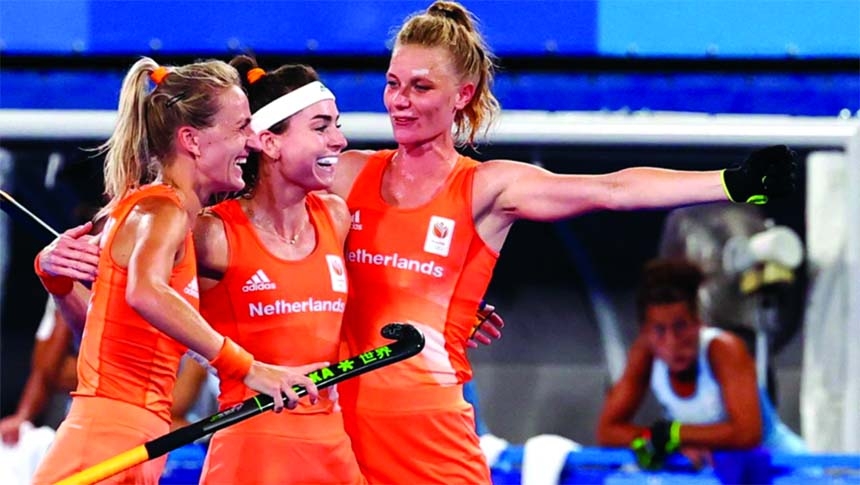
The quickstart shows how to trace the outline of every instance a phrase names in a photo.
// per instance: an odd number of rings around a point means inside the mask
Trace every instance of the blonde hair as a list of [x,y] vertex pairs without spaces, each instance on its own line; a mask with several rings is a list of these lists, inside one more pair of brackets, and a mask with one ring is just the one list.
[[[119,99],[117,124],[110,138],[97,149],[105,154],[104,175],[105,193],[110,200],[103,214],[130,191],[152,181],[159,174],[162,164],[175,148],[175,133],[180,126],[191,126],[202,129],[212,126],[214,117],[220,109],[220,95],[229,88],[240,85],[237,71],[225,62],[216,60],[203,61],[179,67],[160,67],[152,58],[144,57],[133,64],[124,78]],[[150,90],[151,82],[158,83]]]
[[495,68],[495,59],[477,27],[477,19],[464,7],[458,3],[449,1],[435,1],[425,12],[415,14],[409,17],[396,35],[395,45],[418,45],[431,48],[440,47],[447,49],[450,54],[457,72],[463,79],[475,80],[476,84],[475,94],[466,106],[455,114],[455,136],[460,143],[474,146],[476,137],[480,131],[484,136],[501,109],[499,103],[491,91]]

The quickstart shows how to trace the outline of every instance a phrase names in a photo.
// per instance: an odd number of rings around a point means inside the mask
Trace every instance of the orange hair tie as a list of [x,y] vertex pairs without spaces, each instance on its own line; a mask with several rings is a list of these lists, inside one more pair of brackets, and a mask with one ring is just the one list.
[[254,84],[261,78],[266,75],[266,72],[263,68],[255,67],[247,72],[246,76],[250,84]]
[[163,66],[159,66],[154,70],[150,73],[150,78],[156,85],[160,85],[169,72],[167,68]]

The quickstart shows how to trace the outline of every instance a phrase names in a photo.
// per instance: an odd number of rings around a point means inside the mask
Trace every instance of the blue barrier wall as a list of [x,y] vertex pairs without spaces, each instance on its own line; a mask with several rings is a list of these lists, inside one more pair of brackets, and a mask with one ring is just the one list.
[[[498,0],[463,0],[482,21],[487,38],[498,54],[623,55],[632,52],[645,56],[697,56],[714,55],[736,57],[796,55],[810,57],[860,57],[860,3],[856,0],[559,0],[528,1]],[[213,0],[178,1],[173,0],[124,1],[114,0],[3,0],[0,4],[0,43],[5,53],[71,53],[98,54],[124,52],[215,52],[248,47],[259,51],[377,54],[385,52],[391,32],[408,14],[426,8],[431,1],[328,0],[324,1],[274,0],[221,1]]]
[[736,57],[775,56],[795,55],[808,57],[829,56],[860,56],[860,0],[646,0],[599,0],[597,53],[621,55],[632,52],[645,56],[697,56],[710,55]]
[[[495,92],[504,109],[562,111],[637,110],[746,114],[782,114],[804,116],[836,116],[846,112],[852,115],[860,114],[860,77],[855,74],[824,74],[813,76],[726,74],[629,74],[501,73],[497,79]],[[3,94],[0,98],[0,108],[31,109],[115,109],[123,73],[109,72],[71,73],[26,71],[3,71],[0,77]],[[321,71],[322,80],[336,93],[339,109],[344,112],[383,112],[382,92],[384,85],[384,74],[380,72],[358,73]]]

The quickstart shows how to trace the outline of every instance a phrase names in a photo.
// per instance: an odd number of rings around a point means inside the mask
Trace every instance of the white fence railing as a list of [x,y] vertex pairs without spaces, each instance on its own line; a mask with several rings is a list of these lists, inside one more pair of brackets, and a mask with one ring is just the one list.
[[[489,134],[493,144],[594,144],[703,145],[749,146],[782,143],[797,147],[844,147],[848,140],[860,127],[860,118],[849,119],[768,115],[715,115],[688,113],[640,112],[632,113],[555,112],[505,111]],[[59,110],[8,110],[0,110],[0,140],[107,139],[115,123],[115,111]],[[354,143],[392,142],[390,122],[384,113],[344,113],[341,117],[344,133]]]

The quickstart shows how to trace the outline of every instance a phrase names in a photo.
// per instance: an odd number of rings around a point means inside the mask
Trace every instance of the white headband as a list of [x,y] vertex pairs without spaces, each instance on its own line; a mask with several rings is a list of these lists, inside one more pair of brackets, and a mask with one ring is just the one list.
[[314,81],[276,99],[258,110],[252,115],[250,126],[256,134],[267,129],[307,107],[322,100],[335,99],[334,94],[319,81]]

